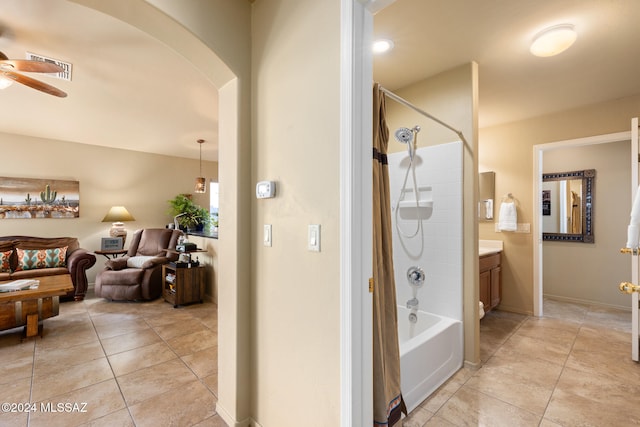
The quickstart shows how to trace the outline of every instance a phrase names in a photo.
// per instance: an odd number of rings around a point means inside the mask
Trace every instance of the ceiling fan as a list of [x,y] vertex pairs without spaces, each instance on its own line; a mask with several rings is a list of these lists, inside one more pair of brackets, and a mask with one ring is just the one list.
[[0,52],[0,84],[4,78],[12,80],[48,94],[60,97],[66,97],[67,93],[55,87],[17,72],[57,73],[64,71],[61,67],[53,63],[31,60],[17,60],[9,59],[4,53]]

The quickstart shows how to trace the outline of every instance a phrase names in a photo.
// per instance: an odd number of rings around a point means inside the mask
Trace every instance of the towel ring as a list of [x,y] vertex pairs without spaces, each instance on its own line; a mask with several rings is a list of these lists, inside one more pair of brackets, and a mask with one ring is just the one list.
[[514,198],[516,197],[513,197],[512,193],[509,193],[502,197],[501,202],[510,202],[517,203],[517,199]]

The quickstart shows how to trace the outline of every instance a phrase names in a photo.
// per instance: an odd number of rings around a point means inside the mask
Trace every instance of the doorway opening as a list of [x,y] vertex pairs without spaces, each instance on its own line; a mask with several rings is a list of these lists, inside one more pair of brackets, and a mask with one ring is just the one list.
[[[542,316],[544,311],[544,292],[543,285],[544,273],[543,237],[542,192],[543,188],[542,181],[542,175],[545,170],[543,166],[543,160],[545,152],[549,153],[553,150],[565,150],[575,148],[593,146],[600,144],[606,144],[623,141],[630,141],[631,137],[630,131],[554,142],[534,146],[534,165],[533,169],[534,197],[533,230],[534,235],[533,262],[534,266],[533,291],[533,310],[535,316]],[[621,194],[626,198],[628,194],[627,189],[631,188],[630,181],[618,183],[618,187],[622,190]],[[606,208],[604,201],[595,207],[594,215],[597,219],[597,211]],[[631,176],[634,176],[633,167],[637,176],[638,162],[631,162],[632,166]],[[582,245],[582,243],[553,242],[558,245]],[[598,245],[598,229],[595,225],[595,241]],[[620,245],[624,245],[624,235],[620,235]],[[600,186],[600,191],[604,193],[608,191],[606,187]],[[604,229],[600,233],[607,233]],[[567,164],[568,170],[572,168]],[[616,291],[612,286],[612,292]],[[612,283],[616,280],[612,278]],[[595,185],[598,188],[597,181]]]

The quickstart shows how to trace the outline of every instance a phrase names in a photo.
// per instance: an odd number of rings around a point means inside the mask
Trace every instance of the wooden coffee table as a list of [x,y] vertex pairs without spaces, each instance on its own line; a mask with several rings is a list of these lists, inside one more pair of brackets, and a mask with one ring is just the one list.
[[[42,320],[59,315],[59,297],[74,289],[73,287],[70,274],[62,275],[46,276],[37,278],[40,283],[38,289],[33,289],[0,293],[0,331],[24,325],[24,332],[23,339],[38,335],[42,337],[43,331]],[[0,284],[7,283],[12,281],[0,282]]]

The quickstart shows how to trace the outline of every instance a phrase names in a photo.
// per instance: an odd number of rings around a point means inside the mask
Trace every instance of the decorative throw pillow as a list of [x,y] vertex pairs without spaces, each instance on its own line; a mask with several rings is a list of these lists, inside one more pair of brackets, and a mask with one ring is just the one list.
[[0,272],[11,272],[10,263],[10,257],[12,253],[12,249],[8,251],[0,252]]
[[68,246],[46,249],[23,249],[17,248],[18,265],[16,271],[25,270],[45,268],[66,267],[66,255]]
[[153,256],[135,256],[133,257],[128,258],[127,263],[127,267],[132,268],[148,268],[153,265],[151,264],[146,262],[152,260],[157,257]]

